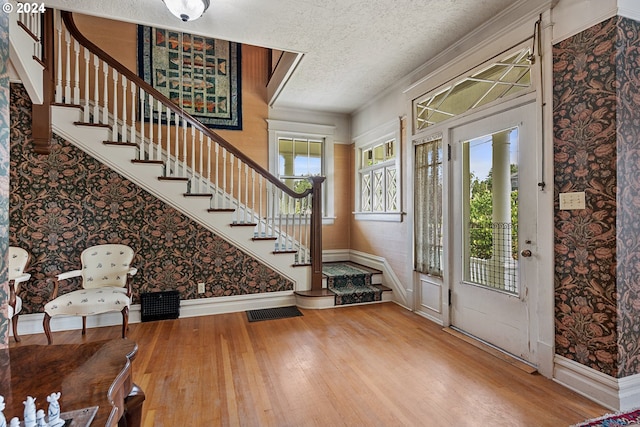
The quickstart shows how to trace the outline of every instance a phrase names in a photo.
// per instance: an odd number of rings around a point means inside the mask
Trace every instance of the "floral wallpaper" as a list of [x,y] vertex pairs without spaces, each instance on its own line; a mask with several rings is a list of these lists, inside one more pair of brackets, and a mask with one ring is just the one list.
[[[26,284],[23,312],[27,313],[40,312],[51,291],[46,279],[64,271],[79,268],[79,257],[82,250],[91,245],[103,243],[122,243],[131,246],[136,253],[134,264],[139,270],[133,281],[134,303],[139,301],[139,293],[164,290],[179,290],[182,299],[225,296],[292,290],[293,283],[172,208],[56,135],[50,155],[38,155],[33,152],[30,134],[31,105],[23,85],[11,84],[11,181],[10,204],[10,243],[28,249],[33,255],[30,272],[33,278]],[[206,282],[206,294],[197,294],[197,282]],[[80,284],[61,282],[61,293]]]
[[[639,54],[638,23],[624,18],[614,17],[561,42],[554,46],[554,151],[556,203],[555,208],[555,237],[556,353],[614,377],[622,377],[640,372],[638,363],[640,330],[631,318],[640,314],[640,288],[638,269],[640,252],[636,241],[640,226],[637,215],[640,195],[638,147],[638,104],[640,100],[638,74]],[[586,210],[559,210],[559,192],[586,192]]]
[[618,344],[619,363],[618,372],[620,377],[640,373],[640,249],[639,245],[640,227],[640,45],[640,23],[630,19],[618,17],[616,52],[618,99],[617,120],[618,150],[617,159],[618,181],[617,244]]
[[[9,325],[8,312],[8,272],[7,268],[8,254],[8,229],[9,219],[8,215],[9,193],[9,77],[7,67],[9,56],[9,15],[3,12],[0,16],[0,252],[1,256],[0,269],[0,349],[8,346],[8,330]],[[0,5],[4,5],[6,1],[0,0]]]

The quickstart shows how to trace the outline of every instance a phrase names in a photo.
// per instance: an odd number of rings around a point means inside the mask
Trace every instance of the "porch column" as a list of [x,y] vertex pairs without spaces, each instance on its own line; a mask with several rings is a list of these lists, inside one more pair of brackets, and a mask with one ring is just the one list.
[[493,238],[492,246],[493,250],[493,259],[500,262],[506,261],[510,260],[512,251],[511,244],[511,182],[510,159],[510,130],[492,135],[492,185],[493,205],[492,214],[493,230],[492,234]]

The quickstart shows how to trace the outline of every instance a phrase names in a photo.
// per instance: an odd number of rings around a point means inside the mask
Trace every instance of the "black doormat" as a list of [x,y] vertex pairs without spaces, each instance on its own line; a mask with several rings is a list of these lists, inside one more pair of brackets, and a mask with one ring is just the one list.
[[269,320],[302,316],[304,314],[295,306],[286,306],[288,307],[268,308],[269,309],[250,310],[246,311],[249,322],[253,322],[265,320]]

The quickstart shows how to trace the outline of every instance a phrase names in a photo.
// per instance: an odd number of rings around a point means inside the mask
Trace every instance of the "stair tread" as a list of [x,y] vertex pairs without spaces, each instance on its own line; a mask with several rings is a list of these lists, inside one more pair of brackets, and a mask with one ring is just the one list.
[[213,194],[209,193],[183,193],[183,196],[188,197],[195,197],[212,198],[213,196]]
[[77,126],[94,127],[107,128],[111,129],[111,125],[107,124],[97,123],[93,123],[77,121],[73,123],[73,124]]
[[138,145],[132,142],[114,141],[110,141],[106,140],[102,142],[104,143],[102,144],[119,146],[138,147],[136,146]]
[[164,163],[164,161],[160,160],[155,160],[137,159],[132,159],[131,161],[132,163],[141,164],[156,164],[163,165]]
[[235,212],[235,209],[233,208],[211,208],[207,209],[207,212]]
[[158,177],[158,180],[165,181],[189,181],[189,178],[185,177],[166,176],[162,176]]
[[253,227],[257,226],[257,223],[238,222],[234,222],[230,224],[233,227],[239,226],[242,227],[244,226],[249,227]]
[[335,293],[330,290],[326,288],[311,290],[303,291],[296,291],[293,293],[300,296],[309,297],[335,297]]
[[272,240],[277,240],[277,237],[271,236],[264,236],[262,237],[253,237],[252,240],[256,241],[265,240],[269,240],[274,241]]

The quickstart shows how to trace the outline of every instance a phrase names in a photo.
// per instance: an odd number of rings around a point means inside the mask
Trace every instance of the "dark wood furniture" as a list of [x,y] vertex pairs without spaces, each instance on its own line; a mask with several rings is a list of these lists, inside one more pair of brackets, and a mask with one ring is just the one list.
[[48,405],[46,397],[53,392],[61,392],[60,404],[62,413],[94,406],[100,407],[90,426],[117,426],[140,427],[144,393],[132,381],[131,362],[137,351],[136,343],[126,339],[116,339],[78,344],[56,345],[37,345],[21,346],[0,350],[0,395],[4,396],[6,404],[4,413],[7,420],[16,416],[22,420],[24,408],[23,403],[27,396],[35,396],[37,408],[47,411]]

